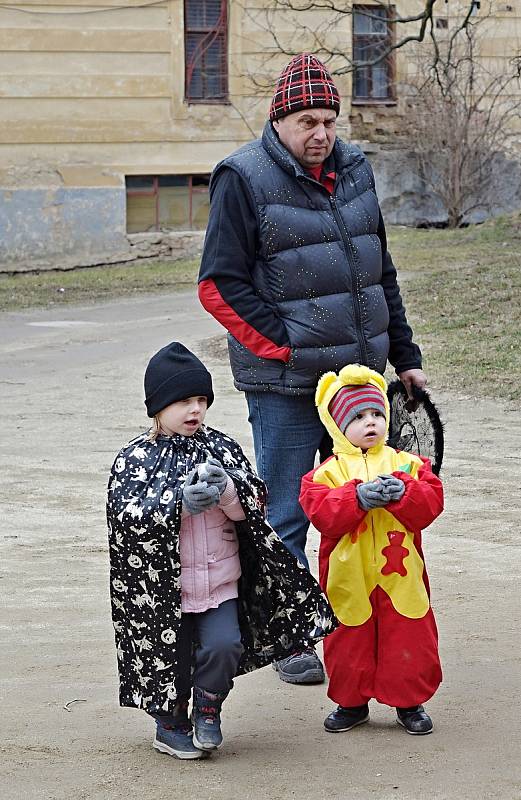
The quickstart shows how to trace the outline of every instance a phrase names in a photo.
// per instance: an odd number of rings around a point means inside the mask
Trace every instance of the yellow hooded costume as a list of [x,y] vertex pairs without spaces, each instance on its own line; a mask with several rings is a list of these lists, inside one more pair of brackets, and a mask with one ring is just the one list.
[[[385,379],[365,366],[348,365],[337,374],[330,372],[321,377],[316,392],[316,403],[321,420],[333,439],[333,457],[303,478],[301,502],[312,523],[330,540],[321,546],[321,578],[334,612],[343,624],[353,626],[363,624],[372,614],[370,597],[375,587],[380,586],[390,599],[395,610],[403,616],[415,619],[424,617],[430,606],[421,546],[420,528],[415,519],[410,527],[410,517],[429,524],[441,511],[443,506],[441,483],[430,471],[424,458],[395,450],[381,441],[364,452],[353,444],[340,432],[329,411],[329,403],[342,387],[368,384],[377,388],[383,395],[388,427],[389,413]],[[360,508],[356,498],[356,483],[375,480],[381,474],[394,474],[406,483],[404,498],[366,512]],[[411,482],[417,483],[421,470],[429,472],[425,492],[410,491]],[[325,494],[314,491],[311,482],[338,491]],[[351,483],[350,490],[343,490]]]

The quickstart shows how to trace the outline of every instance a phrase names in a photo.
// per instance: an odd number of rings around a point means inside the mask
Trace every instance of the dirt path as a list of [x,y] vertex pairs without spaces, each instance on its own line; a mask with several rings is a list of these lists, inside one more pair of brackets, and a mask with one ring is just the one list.
[[[155,753],[151,747],[152,725],[144,713],[118,708],[115,657],[109,611],[104,501],[107,472],[115,451],[146,424],[141,396],[143,369],[151,352],[178,337],[205,358],[214,375],[217,399],[208,416],[209,423],[228,431],[252,450],[244,398],[232,388],[228,367],[217,344],[221,331],[188,294],[161,298],[143,298],[97,307],[0,315],[0,389],[3,407],[0,558],[1,615],[0,682],[1,690],[0,795],[5,800],[125,800],[261,798],[280,800],[358,799],[439,800],[521,799],[521,718],[517,707],[520,682],[519,520],[521,425],[520,415],[489,401],[443,395],[432,388],[446,421],[446,458],[442,476],[446,483],[447,511],[424,538],[440,632],[445,680],[429,707],[437,728],[431,737],[412,738],[395,725],[392,710],[374,705],[371,724],[346,734],[327,735],[321,724],[331,705],[323,687],[294,687],[282,684],[270,668],[239,678],[225,708],[225,746],[206,763],[182,762]],[[310,549],[317,551],[317,536],[312,535]],[[81,699],[66,711],[63,704]]]

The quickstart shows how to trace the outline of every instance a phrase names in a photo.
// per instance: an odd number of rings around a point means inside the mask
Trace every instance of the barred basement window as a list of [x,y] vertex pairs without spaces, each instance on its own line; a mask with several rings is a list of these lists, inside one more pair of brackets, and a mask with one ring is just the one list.
[[226,0],[184,0],[185,42],[185,99],[190,103],[226,103],[228,99],[228,68],[227,49],[228,29]]
[[393,31],[392,20],[394,16],[394,6],[354,5],[353,10],[353,60],[355,67],[353,78],[353,102],[387,102],[395,100],[394,87],[394,57],[392,52],[384,56],[393,42]]
[[207,226],[209,210],[209,174],[199,174],[197,175],[155,175],[126,176],[127,222],[127,233],[166,230],[204,230]]

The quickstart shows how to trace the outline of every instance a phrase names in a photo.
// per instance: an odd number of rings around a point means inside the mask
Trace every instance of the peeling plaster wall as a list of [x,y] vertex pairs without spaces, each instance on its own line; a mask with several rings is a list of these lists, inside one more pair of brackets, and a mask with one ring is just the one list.
[[[218,161],[262,131],[270,99],[269,92],[263,93],[245,76],[251,71],[264,74],[266,55],[262,31],[240,3],[229,3],[229,104],[185,102],[183,2],[167,0],[146,6],[136,0],[58,0],[50,4],[29,0],[29,13],[0,5],[0,269],[63,268],[143,257],[191,257],[200,250],[201,233],[181,232],[136,240],[126,236],[124,176],[209,173]],[[271,66],[276,74],[288,58],[280,53]],[[341,77],[338,88],[347,96],[350,81]],[[282,15],[278,26],[289,27]]]
[[61,187],[21,187],[0,189],[0,265],[5,269],[9,267],[19,269],[41,267],[51,267],[56,268],[128,258],[129,246],[125,231],[125,188],[103,187]]
[[185,231],[126,234],[126,200],[124,188],[90,187],[60,187],[47,189],[37,188],[0,189],[0,229],[3,235],[0,239],[0,273],[50,269],[71,269],[75,267],[114,263],[150,258],[169,260],[199,257],[202,251],[205,231]]
[[58,170],[34,162],[22,168],[11,168],[0,173],[0,272],[17,272],[48,269],[64,269],[148,258],[168,259],[193,258],[201,254],[205,231],[178,231],[126,234],[126,197],[124,176],[90,166],[79,165],[65,167]]

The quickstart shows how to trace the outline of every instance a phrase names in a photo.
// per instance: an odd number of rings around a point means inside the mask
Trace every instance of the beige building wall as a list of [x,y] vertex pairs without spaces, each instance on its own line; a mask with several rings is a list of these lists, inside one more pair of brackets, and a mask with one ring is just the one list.
[[[219,154],[249,138],[251,134],[233,106],[188,106],[184,103],[183,32],[183,5],[181,0],[170,0],[143,8],[142,0],[124,0],[128,8],[120,8],[122,0],[71,0],[44,6],[37,0],[25,0],[21,11],[0,8],[0,155],[4,164],[26,165],[28,160],[37,159],[50,164],[82,164],[94,168],[111,168],[124,173],[178,171],[182,166],[188,171],[205,171]],[[232,69],[231,94],[241,96],[240,83]],[[231,34],[235,62],[242,58],[237,45],[241,37]],[[233,13],[231,23],[232,32],[238,26]]]
[[[55,265],[57,256],[65,262],[90,263],[104,253],[109,261],[126,255],[125,175],[207,173],[223,157],[261,132],[267,114],[273,77],[288,58],[277,53],[266,27],[266,1],[229,2],[229,104],[187,104],[184,100],[184,36],[182,0],[165,0],[144,5],[147,0],[25,0],[0,9],[0,221],[5,233],[0,249],[0,263],[25,263],[37,260]],[[390,137],[400,118],[400,96],[396,105],[349,108],[350,75],[337,78],[344,100],[338,135],[366,139]],[[496,3],[494,31],[487,43],[486,57],[499,66],[510,58],[521,40],[521,2],[511,0],[511,5]],[[295,48],[296,29],[291,14],[282,10],[270,18],[280,39]],[[328,34],[330,44],[349,49],[351,40],[351,17],[347,17]],[[414,49],[396,51],[396,75],[398,86],[407,76]],[[418,0],[404,0],[396,4],[402,16],[416,12],[424,5]],[[452,0],[438,4],[443,15],[456,14],[462,3]],[[307,16],[311,30],[319,22],[316,10]],[[311,45],[299,32],[299,50]]]

